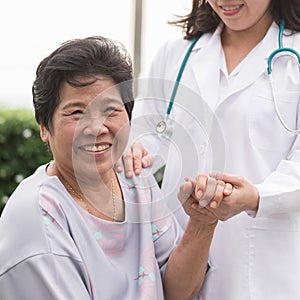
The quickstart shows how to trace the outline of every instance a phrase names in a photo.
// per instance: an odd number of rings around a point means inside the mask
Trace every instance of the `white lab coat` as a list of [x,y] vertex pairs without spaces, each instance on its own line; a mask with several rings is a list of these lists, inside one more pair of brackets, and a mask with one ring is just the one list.
[[[257,216],[244,212],[224,222],[218,223],[212,243],[209,259],[210,268],[199,298],[207,300],[295,300],[300,299],[299,279],[300,275],[300,138],[287,133],[280,123],[275,113],[266,71],[266,60],[270,53],[278,47],[278,27],[274,22],[263,40],[232,73],[233,79],[228,86],[220,83],[220,61],[222,61],[222,50],[220,40],[221,26],[212,34],[204,34],[196,44],[186,66],[171,115],[175,122],[173,135],[166,160],[167,165],[162,189],[183,227],[186,219],[178,203],[174,199],[184,176],[215,170],[223,171],[244,176],[256,185],[260,194],[260,202]],[[161,49],[154,60],[149,77],[154,79],[147,79],[151,94],[143,95],[144,90],[141,88],[133,116],[133,134],[137,140],[141,141],[150,152],[161,157],[167,154],[168,142],[162,140],[155,134],[155,127],[158,121],[164,118],[174,81],[189,42],[183,39],[167,42]],[[274,68],[280,79],[280,84],[276,81],[278,104],[285,119],[292,128],[300,128],[300,88],[299,75],[291,71],[292,67],[287,58],[283,64],[280,60]],[[300,50],[300,33],[283,37],[284,46]]]

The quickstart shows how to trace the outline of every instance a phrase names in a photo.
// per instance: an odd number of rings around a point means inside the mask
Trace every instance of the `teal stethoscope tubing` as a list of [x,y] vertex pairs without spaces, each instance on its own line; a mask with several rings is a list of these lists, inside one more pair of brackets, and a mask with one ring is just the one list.
[[267,71],[268,71],[268,75],[272,74],[272,63],[273,59],[278,53],[283,52],[289,52],[294,54],[298,60],[298,63],[300,63],[300,55],[296,50],[291,48],[287,48],[283,47],[283,41],[282,43],[283,38],[284,26],[284,21],[282,21],[279,28],[278,41],[279,48],[273,51],[270,55],[267,62],[268,66]]
[[[270,83],[273,100],[276,114],[283,127],[290,133],[295,134],[300,134],[300,129],[290,129],[284,121],[280,113],[278,108],[276,96],[273,83],[272,72],[272,62],[276,55],[283,52],[287,52],[295,55],[300,65],[300,55],[295,49],[283,47],[283,42],[282,44],[284,29],[284,19],[279,26],[278,43],[278,48],[272,52],[268,58],[267,65],[267,71]],[[181,78],[187,62],[192,51],[195,45],[201,36],[200,34],[193,40],[188,49],[186,53],[180,66],[172,92],[167,109],[165,116],[165,120],[158,123],[156,129],[156,130],[159,135],[169,138],[172,134],[172,126],[170,118],[170,114],[173,107],[174,102]]]
[[295,49],[283,47],[283,41],[282,43],[284,28],[284,20],[283,20],[280,25],[279,29],[278,42],[278,49],[277,49],[271,53],[268,59],[267,64],[268,65],[267,70],[271,89],[274,105],[275,111],[278,118],[282,125],[289,133],[294,134],[300,134],[300,129],[292,129],[286,124],[281,115],[278,107],[277,100],[273,83],[272,70],[272,62],[275,56],[280,53],[285,52],[293,54],[297,59],[298,60],[298,64],[300,64],[300,54]]
[[176,95],[181,78],[187,62],[190,55],[195,45],[201,36],[200,34],[199,36],[194,39],[190,45],[184,57],[177,75],[175,83],[173,89],[170,99],[168,107],[166,113],[168,115],[170,115]]
[[159,135],[167,138],[171,136],[173,132],[172,126],[170,118],[170,114],[173,107],[173,106],[177,92],[181,78],[187,62],[192,51],[195,45],[201,36],[203,34],[201,34],[195,38],[191,43],[183,59],[178,72],[172,92],[167,109],[165,116],[165,120],[159,122],[156,127],[156,130]]

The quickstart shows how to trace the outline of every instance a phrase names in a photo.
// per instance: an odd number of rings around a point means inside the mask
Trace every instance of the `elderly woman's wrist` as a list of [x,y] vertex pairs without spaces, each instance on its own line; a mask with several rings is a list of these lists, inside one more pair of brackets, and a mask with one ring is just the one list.
[[196,219],[190,218],[190,219],[187,226],[186,231],[189,234],[194,238],[198,238],[199,237],[203,238],[203,236],[212,236],[216,227],[218,220],[217,219],[207,222],[200,221]]

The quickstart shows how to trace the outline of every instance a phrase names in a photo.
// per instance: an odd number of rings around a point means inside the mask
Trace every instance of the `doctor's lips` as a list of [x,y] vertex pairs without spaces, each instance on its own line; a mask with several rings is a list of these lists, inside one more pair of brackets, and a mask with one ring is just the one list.
[[245,5],[243,4],[239,4],[241,5],[233,5],[229,6],[223,5],[225,6],[220,6],[221,9],[225,11],[234,11],[240,9]]
[[240,5],[224,6],[220,6],[220,8],[226,16],[227,15],[232,15],[238,13],[240,9],[245,5],[241,4]]

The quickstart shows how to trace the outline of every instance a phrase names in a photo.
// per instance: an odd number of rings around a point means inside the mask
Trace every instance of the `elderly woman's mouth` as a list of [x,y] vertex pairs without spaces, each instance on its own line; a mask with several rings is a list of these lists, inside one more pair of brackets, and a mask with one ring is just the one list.
[[111,144],[102,144],[98,145],[86,145],[79,147],[80,149],[85,151],[88,152],[96,153],[104,151],[111,147]]

